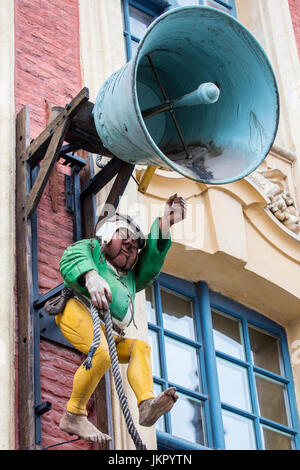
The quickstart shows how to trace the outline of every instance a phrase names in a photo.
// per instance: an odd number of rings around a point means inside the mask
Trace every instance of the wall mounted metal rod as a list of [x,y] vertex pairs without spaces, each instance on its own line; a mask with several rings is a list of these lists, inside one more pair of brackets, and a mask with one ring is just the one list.
[[200,85],[197,89],[192,92],[181,97],[153,107],[147,109],[141,112],[144,119],[148,119],[154,116],[163,112],[170,111],[183,107],[189,106],[193,106],[201,104],[207,105],[216,103],[219,99],[220,91],[218,87],[213,83],[208,82]]
[[[147,57],[157,82],[159,86],[166,103],[165,104],[170,102],[167,96],[164,88],[161,82],[152,60],[149,54],[148,53]],[[170,115],[176,128],[178,134],[185,151],[187,158],[190,158],[187,147],[186,145],[181,131],[175,116],[174,115],[173,110],[170,110]]]

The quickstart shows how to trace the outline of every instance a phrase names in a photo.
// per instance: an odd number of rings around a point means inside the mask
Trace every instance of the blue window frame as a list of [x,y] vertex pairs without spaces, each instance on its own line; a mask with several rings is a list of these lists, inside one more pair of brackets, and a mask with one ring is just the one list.
[[298,416],[286,336],[283,328],[259,314],[235,302],[209,290],[205,282],[191,283],[162,273],[158,279],[146,292],[150,344],[152,348],[152,358],[155,393],[176,385],[180,400],[173,409],[157,422],[158,449],[226,449],[291,450],[300,448]]
[[235,0],[122,0],[124,35],[127,60],[130,60],[134,53],[140,40],[146,29],[154,19],[168,9],[180,6],[198,4],[217,8],[236,17]]
[[235,0],[199,0],[199,4],[207,6],[217,8],[223,11],[232,15],[232,16],[236,16]]
[[164,0],[122,0],[124,35],[127,60],[130,60],[145,30],[155,18],[162,14],[168,5],[168,2]]
[[[155,282],[152,289],[148,288],[146,292],[149,317],[149,336],[152,353],[152,361],[154,376],[155,392],[158,393],[169,387],[176,386],[181,399],[181,406],[178,410],[185,409],[186,416],[193,414],[198,417],[198,425],[189,428],[187,419],[183,424],[182,415],[176,415],[175,410],[161,418],[158,423],[158,434],[161,446],[173,439],[176,444],[175,448],[186,445],[190,448],[212,447],[211,432],[208,405],[208,394],[204,363],[203,349],[199,307],[196,291],[193,285],[185,281],[176,284],[176,297],[172,296],[174,286],[165,275],[161,275],[159,281]],[[167,313],[167,305],[180,315],[180,310],[187,314],[178,320],[181,327],[181,333],[176,332],[178,325],[173,325],[173,319]],[[180,358],[188,366],[182,377],[178,377],[177,372],[181,371],[177,362],[173,363],[172,357]],[[185,442],[190,435],[189,444]]]

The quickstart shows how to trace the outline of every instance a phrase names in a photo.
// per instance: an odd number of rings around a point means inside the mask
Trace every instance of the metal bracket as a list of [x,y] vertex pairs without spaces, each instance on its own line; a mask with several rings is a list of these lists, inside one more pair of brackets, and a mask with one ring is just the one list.
[[73,175],[65,175],[65,193],[66,207],[66,211],[70,213],[74,213],[74,180]]
[[40,405],[35,406],[35,413],[37,416],[41,416],[46,413],[52,409],[52,403],[48,401],[46,401],[39,404]]
[[39,310],[39,315],[40,335],[41,337],[54,342],[75,350],[74,346],[72,346],[62,334],[60,330],[55,321],[55,316],[50,316],[45,313],[44,309]]
[[35,441],[36,445],[41,445],[42,441],[42,426],[40,417],[52,409],[52,403],[47,401],[45,401],[34,407],[35,417]]
[[[86,164],[85,159],[67,152],[69,145],[62,147],[59,157],[64,160],[63,165],[71,167],[75,171],[80,171]],[[67,212],[72,213],[74,212],[75,208],[74,182],[74,172],[70,175],[65,175],[65,188],[66,208]]]
[[59,155],[59,159],[63,159],[64,161],[62,164],[65,166],[75,167],[79,167],[80,170],[86,166],[86,160],[72,153],[68,152],[68,150],[70,147],[70,145],[67,145],[63,147],[62,148]]
[[147,193],[146,192],[153,176],[157,168],[156,166],[148,166],[143,175],[139,183],[138,191],[143,193]]
[[68,347],[72,349],[75,349],[63,336],[55,321],[55,317],[53,316],[47,315],[44,309],[44,304],[50,299],[60,293],[64,286],[64,284],[60,284],[55,288],[45,294],[40,296],[34,303],[34,307],[37,313],[38,317],[39,331],[39,335],[44,338],[54,342]]

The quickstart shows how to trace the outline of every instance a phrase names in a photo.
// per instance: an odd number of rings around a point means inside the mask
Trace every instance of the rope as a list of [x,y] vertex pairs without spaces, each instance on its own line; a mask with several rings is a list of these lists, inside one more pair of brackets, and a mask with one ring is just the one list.
[[80,437],[77,438],[72,440],[66,441],[51,445],[47,446],[42,448],[42,450],[47,450],[54,447],[60,446],[62,445],[71,443],[77,441],[81,439]]
[[[106,330],[106,335],[110,356],[113,376],[118,396],[120,401],[121,407],[129,433],[134,443],[137,450],[147,450],[145,444],[143,443],[135,426],[130,412],[126,396],[123,387],[121,375],[118,360],[114,337],[113,336],[113,326],[110,311],[102,311]],[[96,316],[99,318],[99,310],[91,303],[91,312],[93,323],[95,327],[100,329],[99,336],[100,337],[101,330],[100,325],[100,319],[99,322],[99,328],[98,323],[93,321]],[[89,354],[95,346],[98,336],[98,332],[94,330],[94,337],[92,345],[90,349]],[[92,353],[89,360],[92,360]],[[100,338],[99,343],[100,345]]]
[[87,357],[83,363],[83,367],[87,370],[91,369],[92,367],[92,359],[95,352],[99,346],[100,345],[101,337],[101,330],[99,313],[97,308],[91,303],[90,313],[91,313],[93,325],[93,340],[88,353]]

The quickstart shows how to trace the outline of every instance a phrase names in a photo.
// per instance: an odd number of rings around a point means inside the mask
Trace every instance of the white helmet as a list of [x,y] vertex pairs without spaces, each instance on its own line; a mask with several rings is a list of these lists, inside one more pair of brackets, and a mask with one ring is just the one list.
[[97,238],[101,239],[101,244],[104,245],[108,244],[111,240],[115,232],[119,229],[124,228],[132,233],[132,238],[138,241],[138,248],[141,249],[145,246],[145,237],[139,226],[135,223],[131,217],[115,213],[114,215],[108,218],[104,218],[97,224],[95,234]]

